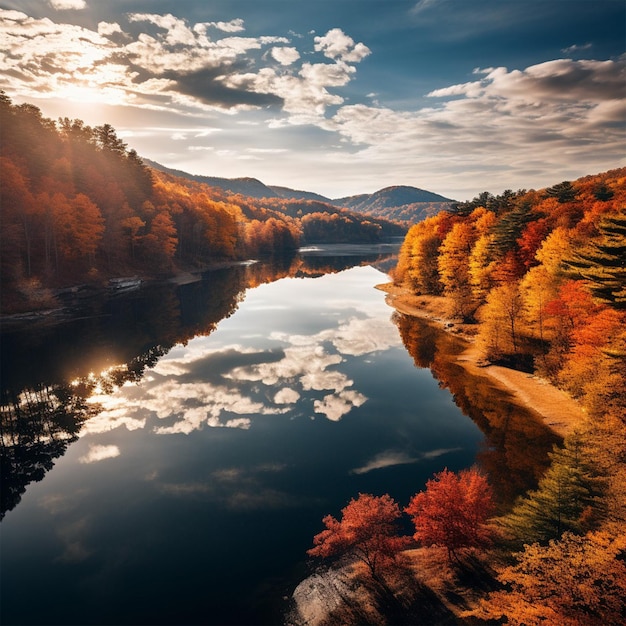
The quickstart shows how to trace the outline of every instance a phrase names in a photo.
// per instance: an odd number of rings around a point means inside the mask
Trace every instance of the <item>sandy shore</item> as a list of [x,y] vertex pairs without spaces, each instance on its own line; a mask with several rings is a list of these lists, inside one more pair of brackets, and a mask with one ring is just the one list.
[[485,363],[474,341],[475,326],[460,323],[447,317],[445,313],[447,306],[445,298],[436,296],[419,296],[402,287],[389,283],[376,286],[387,294],[386,302],[400,313],[425,319],[462,338],[467,342],[467,348],[458,358],[458,363],[473,374],[487,376],[496,384],[512,393],[521,404],[537,413],[551,430],[563,437],[573,430],[585,418],[585,412],[578,402],[546,380],[530,374],[506,367]]

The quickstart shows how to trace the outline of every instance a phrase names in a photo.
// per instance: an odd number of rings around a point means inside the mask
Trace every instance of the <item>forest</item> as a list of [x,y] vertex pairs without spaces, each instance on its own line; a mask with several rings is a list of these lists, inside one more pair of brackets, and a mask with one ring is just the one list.
[[259,256],[292,252],[303,244],[317,242],[375,242],[404,235],[406,227],[392,221],[365,216],[316,201],[279,199],[252,199],[148,168],[134,149],[129,149],[109,123],[91,128],[78,119],[47,120],[36,106],[29,104],[14,105],[5,92],[0,93],[0,161],[0,185],[2,216],[0,263],[3,314],[54,307],[54,289],[81,284],[106,285],[110,278],[134,275],[144,278],[166,277],[180,271]]
[[[329,515],[322,520],[325,529],[315,536],[309,555],[351,564],[360,583],[360,600],[339,608],[327,623],[425,623],[599,625],[626,623],[626,245],[626,168],[556,184],[548,189],[508,191],[496,196],[486,192],[412,226],[405,239],[393,279],[409,293],[439,299],[449,318],[472,328],[484,363],[504,364],[549,382],[576,398],[585,410],[585,418],[547,453],[548,463],[535,488],[503,507],[486,475],[477,466],[457,473],[445,470],[437,474],[407,503],[397,503],[388,495],[357,494],[336,517]],[[420,347],[424,337],[414,337],[406,319],[397,321],[407,349],[421,363]],[[509,445],[499,452],[508,456],[532,455],[538,451]],[[471,414],[478,425],[490,419],[487,403],[483,402],[484,416]],[[410,517],[413,535],[406,535],[406,517]],[[502,433],[510,417],[500,416]],[[492,440],[484,454],[499,447]],[[463,403],[463,394],[455,393],[455,401]]]

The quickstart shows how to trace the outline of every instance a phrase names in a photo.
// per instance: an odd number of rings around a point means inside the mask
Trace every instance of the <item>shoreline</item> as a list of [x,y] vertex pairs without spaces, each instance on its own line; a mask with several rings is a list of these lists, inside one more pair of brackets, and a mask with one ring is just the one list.
[[457,322],[444,314],[446,299],[442,296],[419,296],[404,287],[389,283],[375,285],[381,291],[386,293],[385,301],[392,308],[402,314],[423,319],[460,338],[466,342],[467,347],[456,359],[457,363],[472,374],[486,377],[499,388],[512,394],[521,405],[537,414],[541,419],[545,426],[561,437],[568,435],[585,419],[586,413],[580,404],[565,392],[543,378],[507,367],[488,363],[483,360],[474,336],[476,326]]

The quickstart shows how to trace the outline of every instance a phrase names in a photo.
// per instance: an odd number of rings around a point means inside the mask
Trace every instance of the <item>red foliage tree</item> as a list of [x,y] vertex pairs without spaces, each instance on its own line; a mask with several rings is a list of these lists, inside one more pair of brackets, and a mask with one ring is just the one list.
[[474,547],[482,547],[490,542],[491,532],[486,522],[494,510],[492,490],[483,474],[473,468],[456,474],[445,469],[426,483],[426,490],[415,495],[405,510],[412,518],[416,531],[413,538],[426,545],[440,545],[447,547],[449,559],[458,559],[457,552],[460,548]]
[[379,497],[368,494],[359,494],[358,499],[352,499],[348,505],[342,509],[342,516],[340,521],[329,515],[323,518],[326,529],[314,537],[314,547],[307,554],[324,558],[333,557],[350,556],[364,563],[375,580],[380,581],[380,572],[396,560],[397,554],[410,544],[410,537],[399,536],[396,523],[402,513],[397,503],[387,494]]

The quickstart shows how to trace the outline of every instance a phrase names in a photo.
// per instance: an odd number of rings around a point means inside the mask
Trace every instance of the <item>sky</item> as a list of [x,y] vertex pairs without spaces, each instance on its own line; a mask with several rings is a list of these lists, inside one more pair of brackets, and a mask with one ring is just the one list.
[[34,103],[47,118],[75,117],[90,125],[112,124],[121,138],[141,156],[192,174],[232,178],[256,177],[266,184],[316,192],[331,198],[372,192],[390,185],[412,185],[457,200],[469,200],[481,192],[539,188],[626,165],[626,1],[613,0],[0,0],[0,86],[15,104]]

